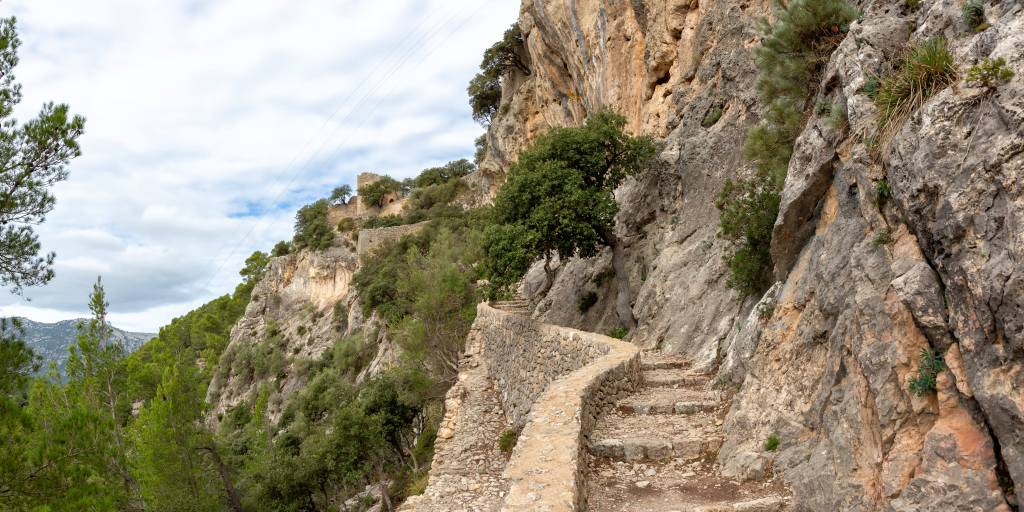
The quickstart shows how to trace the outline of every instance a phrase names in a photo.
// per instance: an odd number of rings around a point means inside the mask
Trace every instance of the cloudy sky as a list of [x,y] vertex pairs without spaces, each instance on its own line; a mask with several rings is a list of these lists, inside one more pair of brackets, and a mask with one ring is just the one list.
[[45,101],[65,102],[87,118],[82,157],[72,163],[70,180],[55,187],[58,205],[39,230],[45,250],[57,251],[56,279],[47,286],[28,290],[24,298],[4,293],[0,299],[0,315],[18,315],[44,322],[83,316],[91,282],[103,275],[115,326],[153,332],[174,317],[233,289],[245,256],[291,235],[294,210],[369,170],[406,178],[423,168],[472,154],[473,139],[482,131],[470,118],[464,87],[475,72],[482,53],[517,17],[519,0],[303,0],[7,0],[0,3],[0,16],[16,15],[22,43],[16,75],[25,97],[16,115],[21,120],[31,118]]

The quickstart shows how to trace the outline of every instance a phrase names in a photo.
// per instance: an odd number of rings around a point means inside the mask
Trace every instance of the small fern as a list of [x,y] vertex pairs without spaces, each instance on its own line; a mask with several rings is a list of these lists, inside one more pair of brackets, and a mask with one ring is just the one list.
[[941,355],[933,352],[929,349],[923,348],[920,353],[918,367],[918,376],[909,380],[909,390],[919,397],[927,393],[936,392],[936,378],[938,373],[946,369],[945,363]]

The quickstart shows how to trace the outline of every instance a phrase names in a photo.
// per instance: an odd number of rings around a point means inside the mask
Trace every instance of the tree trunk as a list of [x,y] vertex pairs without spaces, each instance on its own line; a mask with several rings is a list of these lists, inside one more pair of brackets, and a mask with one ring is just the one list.
[[239,497],[233,485],[227,468],[224,464],[219,455],[214,447],[203,447],[202,449],[209,452],[217,469],[225,489],[232,512],[243,512]]
[[548,293],[553,286],[555,275],[555,270],[550,267],[551,260],[551,256],[545,256],[544,265],[545,281],[542,290],[537,295],[537,297],[542,298]]
[[616,306],[616,312],[622,326],[630,331],[634,330],[636,326],[636,321],[631,308],[631,297],[628,271],[626,268],[625,255],[620,239],[613,233],[609,233],[603,236],[612,250],[612,262],[615,275],[615,280],[617,289]]

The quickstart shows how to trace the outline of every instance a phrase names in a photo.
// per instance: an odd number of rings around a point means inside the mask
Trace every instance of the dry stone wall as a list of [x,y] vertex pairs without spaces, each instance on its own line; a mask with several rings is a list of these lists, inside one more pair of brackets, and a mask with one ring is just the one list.
[[420,222],[422,223],[382,228],[363,230],[359,232],[357,247],[357,255],[363,256],[371,253],[383,246],[396,241],[407,235],[413,234],[424,228],[430,221]]
[[[482,303],[467,342],[466,354],[460,365],[459,381],[447,395],[445,416],[440,429],[428,487],[423,496],[410,498],[401,510],[423,512],[467,510],[518,511],[580,511],[585,501],[582,458],[584,440],[602,410],[640,386],[639,350],[633,345],[601,335],[536,322],[524,316],[497,310]],[[522,429],[519,441],[499,478],[490,464],[467,473],[465,465],[473,460],[494,461],[499,431],[492,423],[495,408],[502,410],[506,428]]]

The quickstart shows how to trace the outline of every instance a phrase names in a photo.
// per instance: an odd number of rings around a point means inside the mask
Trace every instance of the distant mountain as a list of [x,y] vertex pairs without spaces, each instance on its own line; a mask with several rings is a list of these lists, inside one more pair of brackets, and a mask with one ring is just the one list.
[[[76,341],[77,333],[76,325],[83,320],[66,320],[55,323],[47,323],[37,322],[24,318],[19,318],[26,333],[24,337],[26,343],[42,358],[43,364],[40,372],[48,371],[50,361],[56,362],[59,371],[63,376],[67,359],[69,346]],[[114,338],[124,344],[129,354],[157,335],[149,333],[128,332],[114,327]]]

